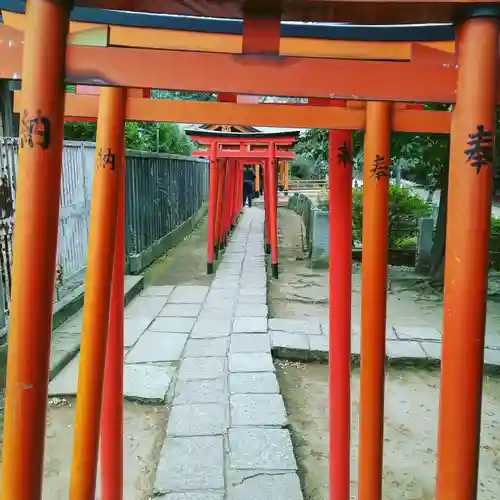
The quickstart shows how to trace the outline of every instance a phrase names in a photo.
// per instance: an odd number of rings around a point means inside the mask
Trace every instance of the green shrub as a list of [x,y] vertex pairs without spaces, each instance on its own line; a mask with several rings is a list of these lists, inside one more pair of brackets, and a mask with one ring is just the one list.
[[496,270],[500,270],[500,218],[492,217],[491,220],[490,241],[489,254],[490,267]]
[[397,241],[395,249],[396,248],[399,250],[415,250],[417,246],[417,236],[413,236],[415,237],[409,237],[403,238]]
[[408,239],[413,239],[417,236],[418,222],[419,218],[430,216],[432,211],[428,203],[409,189],[392,185],[389,188],[389,248],[398,248],[407,244]]
[[[416,247],[417,224],[419,218],[430,216],[431,210],[428,204],[417,195],[407,188],[389,185],[389,248],[402,248],[407,249]],[[352,193],[352,219],[353,241],[362,241],[362,214],[363,192],[362,188],[353,188]],[[322,192],[318,197],[318,207],[324,210],[328,210],[329,199],[328,192]],[[500,228],[499,230],[499,250],[500,248]]]
[[297,155],[290,165],[290,175],[295,178],[301,179],[305,179],[309,178],[310,171],[311,171],[314,165],[314,161],[310,160],[310,159],[300,155]]

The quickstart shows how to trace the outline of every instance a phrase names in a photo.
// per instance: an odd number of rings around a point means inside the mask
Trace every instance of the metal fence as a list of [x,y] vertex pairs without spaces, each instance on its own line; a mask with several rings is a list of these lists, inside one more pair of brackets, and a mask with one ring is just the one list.
[[130,152],[127,155],[126,214],[126,242],[128,255],[138,254],[150,246],[156,241],[179,226],[197,212],[207,198],[208,188],[208,161],[199,159],[180,156],[151,153]]
[[[127,151],[126,194],[126,255],[139,253],[183,223],[201,207],[208,194],[208,162],[202,159],[172,155]],[[57,286],[56,301],[64,294],[82,283],[87,260],[91,196],[94,167],[95,143],[64,141],[57,260],[60,281]],[[0,327],[4,313],[8,314],[10,299],[18,144],[17,138],[0,138]]]

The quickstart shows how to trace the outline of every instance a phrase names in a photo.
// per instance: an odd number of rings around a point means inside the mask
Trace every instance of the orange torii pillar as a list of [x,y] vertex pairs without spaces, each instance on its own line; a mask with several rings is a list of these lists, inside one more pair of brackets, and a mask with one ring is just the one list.
[[233,191],[231,201],[232,206],[231,219],[231,230],[234,228],[236,221],[238,207],[237,200],[236,196],[239,191],[239,169],[238,162],[239,161],[235,160],[233,166]]
[[107,344],[103,393],[103,402],[101,422],[101,442],[100,446],[101,482],[102,498],[109,500],[123,500],[123,381],[124,359],[124,289],[125,267],[125,229],[126,197],[126,148],[124,143],[122,154],[122,173],[119,185],[116,238],[114,255],[109,328]]
[[[125,179],[126,171],[125,144],[122,153],[122,173],[119,183],[119,193],[115,250],[113,264],[113,271],[108,339],[107,343],[104,379],[101,425],[101,442],[100,447],[101,481],[102,497],[111,500],[122,500],[123,496],[123,375],[124,353],[124,299],[125,251]],[[100,95],[100,88],[86,85],[76,85],[76,93],[95,95]],[[150,93],[149,89],[127,89],[127,97],[149,97]]]
[[71,1],[31,0],[26,13],[23,58],[23,89],[16,205],[12,292],[8,352],[1,491],[1,500],[40,500],[42,495],[43,468],[52,314],[55,276],[62,162],[64,108],[64,74],[66,47]]
[[263,164],[264,195],[265,224],[264,226],[265,234],[265,253],[269,255],[271,251],[270,228],[270,200],[271,196],[269,184],[269,177],[268,173],[270,169],[269,165],[269,161],[264,161]]
[[[351,409],[350,392],[351,352],[352,233],[352,132],[348,130],[329,130],[329,223],[330,227],[329,242],[329,333],[330,409],[330,499],[335,500],[350,500],[350,457]],[[331,101],[330,106],[345,106],[344,101]]]
[[233,160],[228,158],[226,162],[226,186],[224,195],[223,210],[223,216],[222,239],[222,244],[224,248],[226,247],[228,242],[230,205],[229,200],[231,199],[232,183],[232,172]]
[[232,211],[233,209],[231,201],[234,197],[235,182],[236,160],[232,159],[228,159],[227,163],[228,167],[227,180],[227,192],[225,198],[224,208],[225,212],[224,217],[224,246],[227,246],[229,234],[231,227]]
[[279,172],[280,184],[284,192],[288,190],[288,161],[284,160],[279,163]]
[[498,84],[498,69],[500,22],[499,8],[478,6],[459,28],[457,35],[458,63],[457,97],[452,116],[451,132],[443,314],[441,382],[438,444],[436,500],[472,500],[477,498],[484,346],[488,273],[488,256],[491,215],[496,99]]
[[218,169],[216,156],[217,146],[217,142],[213,141],[209,148],[209,188],[208,211],[208,227],[207,250],[207,274],[213,274],[214,270],[214,262],[216,250],[215,231],[217,207],[218,183]]
[[238,184],[239,192],[238,190],[239,195],[238,197],[239,209],[239,213],[243,207],[243,178],[244,166],[244,162],[240,162],[239,164],[238,177]]
[[284,175],[283,173],[284,180],[283,178],[284,186],[284,192],[287,196],[288,195],[289,185],[289,163],[287,159],[284,164]]
[[223,247],[223,221],[224,199],[226,191],[227,177],[227,158],[222,159],[218,159],[218,184],[217,203],[217,207],[215,229],[215,258],[218,260],[219,252]]
[[382,486],[384,394],[385,362],[387,270],[388,250],[388,210],[391,115],[391,103],[383,102],[368,102],[366,110],[366,128],[364,148],[364,161],[362,255],[361,340],[360,391],[359,470],[358,500],[381,500]]
[[85,295],[76,410],[74,432],[73,454],[69,500],[93,500],[95,496],[101,417],[103,387],[110,309],[118,209],[123,171],[125,110],[126,104],[126,88],[101,88],[100,93],[95,165],[92,195],[88,259],[85,286]]
[[[119,183],[119,203],[118,208],[116,238],[113,268],[109,329],[106,353],[101,424],[101,479],[102,497],[111,500],[122,500],[123,496],[123,377],[124,351],[124,299],[125,251],[125,148],[124,145],[121,160],[123,166],[122,173]],[[100,87],[77,85],[75,90],[76,94],[95,95],[100,95]],[[128,89],[127,97],[149,97],[150,93],[149,89]]]
[[261,165],[259,162],[255,164],[255,175],[256,173],[254,190],[255,193],[259,193],[260,191],[260,175]]
[[[277,211],[277,203],[278,199],[277,190],[277,181],[278,159],[276,159],[272,156],[267,162],[267,172],[269,193],[268,194],[269,234],[270,245],[271,249],[271,274],[273,278],[278,278],[279,273],[278,268],[278,234]],[[274,155],[274,151],[275,145],[271,142],[270,147],[272,151],[271,155]]]
[[243,203],[243,186],[242,188],[243,180],[243,172],[242,174],[243,165],[241,161],[237,159],[236,164],[236,182],[235,187],[236,185],[235,194],[235,224],[237,219],[240,214]]

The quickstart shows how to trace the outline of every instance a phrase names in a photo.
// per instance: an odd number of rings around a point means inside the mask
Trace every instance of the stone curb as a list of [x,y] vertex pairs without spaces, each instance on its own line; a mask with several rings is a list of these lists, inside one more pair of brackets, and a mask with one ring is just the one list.
[[[77,355],[80,349],[80,343],[67,351],[68,352],[50,367],[49,376],[49,381],[55,378],[62,370],[65,366],[71,362],[73,358]],[[144,289],[144,276],[137,276],[135,281],[131,286],[127,287],[127,283],[125,283],[124,306],[125,307]],[[76,314],[83,306],[83,293],[81,307],[72,314]]]
[[[329,351],[324,349],[305,349],[301,347],[293,347],[289,345],[279,345],[273,344],[271,352],[275,359],[291,361],[328,363]],[[418,367],[431,367],[438,368],[442,365],[440,358],[429,357],[424,354],[421,356],[392,356],[386,355],[386,366],[399,367],[409,366]],[[500,375],[500,363],[498,364],[485,360],[484,365],[484,373],[488,375]],[[361,358],[360,353],[351,353],[351,366],[359,366]],[[396,341],[408,344],[419,344],[415,341]]]
[[[54,311],[53,320],[53,332],[72,316],[76,314],[83,307],[84,293],[84,284],[76,289],[73,293],[68,295],[68,299],[61,301],[63,303]],[[71,346],[64,355],[57,359],[56,363],[51,364],[49,374],[49,380],[51,380],[76,356],[79,351],[80,347],[79,343]],[[134,277],[133,283],[127,287],[127,282],[125,288],[124,302],[125,306],[142,291],[144,279],[141,275],[140,277]],[[0,387],[5,387],[6,367],[7,363],[8,343],[0,346]]]

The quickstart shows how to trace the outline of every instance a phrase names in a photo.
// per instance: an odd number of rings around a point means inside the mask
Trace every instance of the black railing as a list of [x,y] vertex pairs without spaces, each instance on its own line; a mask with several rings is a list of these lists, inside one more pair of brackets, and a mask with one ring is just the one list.
[[208,161],[199,159],[165,154],[127,152],[126,213],[126,242],[128,255],[138,254],[149,247],[158,240],[178,227],[198,211],[206,199],[208,190]]

